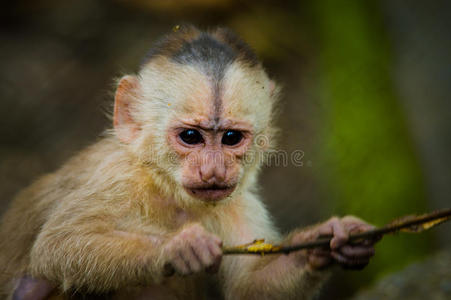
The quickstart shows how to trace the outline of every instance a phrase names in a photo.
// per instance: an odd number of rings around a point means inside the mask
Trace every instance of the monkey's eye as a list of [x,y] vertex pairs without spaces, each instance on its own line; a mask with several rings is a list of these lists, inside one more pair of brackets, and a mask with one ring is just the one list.
[[179,136],[183,142],[184,142],[187,144],[192,144],[190,145],[202,143],[204,141],[202,136],[200,132],[196,130],[192,129],[187,129],[180,133]]
[[242,140],[243,136],[242,132],[235,130],[229,130],[225,132],[222,138],[222,144],[232,146],[237,144]]

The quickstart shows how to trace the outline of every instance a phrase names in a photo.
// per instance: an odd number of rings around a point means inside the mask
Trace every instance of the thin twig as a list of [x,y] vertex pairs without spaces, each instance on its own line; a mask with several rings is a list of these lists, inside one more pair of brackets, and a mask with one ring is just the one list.
[[[349,236],[349,242],[355,242],[364,239],[379,238],[388,233],[394,233],[404,229],[409,229],[410,232],[425,230],[451,219],[451,209],[446,209],[427,214],[418,216],[411,216],[398,219],[381,228],[378,228]],[[330,244],[332,236],[327,236],[310,242],[289,246],[278,246],[264,243],[262,239],[250,244],[233,247],[223,247],[223,255],[250,254],[256,254],[260,255],[269,254],[287,254],[291,252],[300,250],[321,247],[327,248]],[[428,225],[429,221],[434,223]]]

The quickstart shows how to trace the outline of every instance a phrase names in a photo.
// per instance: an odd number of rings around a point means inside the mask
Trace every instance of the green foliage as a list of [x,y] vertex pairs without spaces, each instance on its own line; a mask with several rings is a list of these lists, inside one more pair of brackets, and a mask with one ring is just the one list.
[[[381,14],[375,2],[355,0],[345,2],[341,1],[321,0],[312,2],[312,11],[317,22],[315,28],[321,42],[318,56],[321,72],[321,99],[325,114],[321,126],[323,142],[317,158],[321,164],[319,177],[325,182],[325,196],[334,198],[335,210],[338,214],[354,214],[378,225],[382,225],[393,218],[407,214],[425,211],[426,203],[422,175],[405,122],[405,117],[401,112],[391,80],[390,68],[391,64],[390,50],[387,37],[381,22]],[[377,256],[366,275],[389,271],[423,255],[430,246],[431,239],[423,233],[420,237],[408,237],[404,236],[386,238],[378,247]]]

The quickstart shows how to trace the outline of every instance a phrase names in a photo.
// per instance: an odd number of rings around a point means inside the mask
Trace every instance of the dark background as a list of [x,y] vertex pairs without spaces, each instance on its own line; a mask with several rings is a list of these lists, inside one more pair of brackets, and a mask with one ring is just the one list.
[[[283,108],[279,123],[282,130],[279,149],[291,153],[296,150],[303,150],[303,165],[269,166],[263,172],[261,193],[280,228],[284,231],[320,221],[332,215],[355,214],[379,226],[403,214],[419,213],[450,206],[451,182],[451,6],[449,1],[339,1],[323,0],[300,1],[176,0],[92,1],[20,0],[4,2],[0,15],[0,177],[0,212],[4,211],[14,195],[38,176],[54,170],[72,155],[95,140],[111,123],[106,113],[111,109],[115,78],[127,73],[134,73],[153,41],[181,22],[190,22],[204,28],[223,26],[231,27],[255,49],[271,76],[284,86]],[[377,256],[367,269],[359,273],[339,271],[322,293],[321,299],[344,299],[390,273],[451,246],[450,225],[446,224],[431,232],[413,236],[403,235],[384,238],[377,248]]]

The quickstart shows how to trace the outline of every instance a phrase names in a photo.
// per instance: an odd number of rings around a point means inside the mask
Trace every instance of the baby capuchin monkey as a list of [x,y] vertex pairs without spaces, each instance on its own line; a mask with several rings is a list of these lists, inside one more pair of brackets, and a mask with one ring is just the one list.
[[[371,229],[370,225],[352,216],[342,218],[334,217],[323,223],[282,236],[276,230],[267,211],[256,192],[257,178],[263,158],[271,148],[275,132],[273,122],[279,87],[269,78],[249,46],[228,30],[220,28],[206,33],[191,26],[184,26],[157,42],[143,63],[138,74],[123,76],[118,83],[115,97],[113,129],[110,134],[72,158],[59,170],[41,178],[19,194],[3,217],[0,229],[0,257],[2,293],[6,299],[74,299],[92,297],[106,299],[309,299],[316,293],[327,276],[327,267],[337,263],[348,268],[363,268],[374,254],[373,239],[356,244],[347,243],[349,234]],[[293,252],[288,255],[252,256],[222,256],[222,246],[248,243],[257,238],[264,238],[269,242],[289,245],[313,240],[322,235],[333,235],[329,249]],[[263,144],[256,141],[262,136],[269,142]]]

